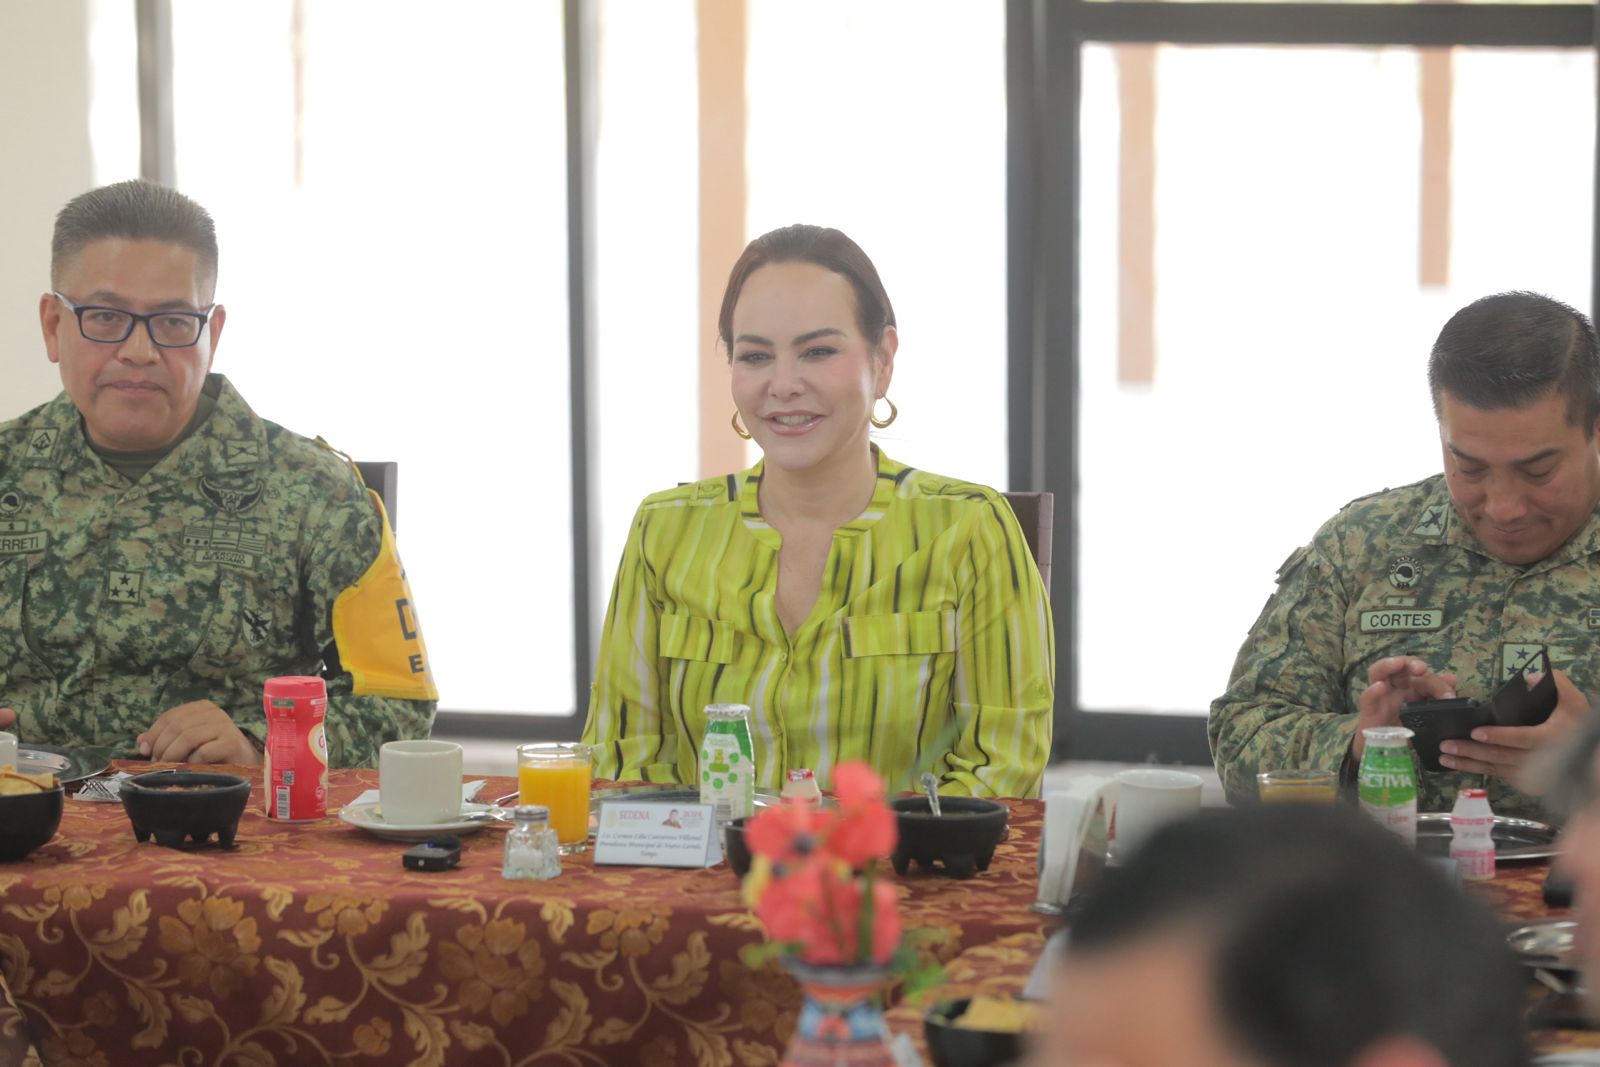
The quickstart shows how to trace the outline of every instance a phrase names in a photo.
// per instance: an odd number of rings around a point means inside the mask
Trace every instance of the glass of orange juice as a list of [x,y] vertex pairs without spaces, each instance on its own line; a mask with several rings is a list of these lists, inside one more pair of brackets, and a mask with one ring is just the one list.
[[547,742],[521,745],[518,749],[519,804],[543,805],[550,810],[550,825],[556,831],[562,854],[586,851],[588,847],[589,817],[593,751],[590,746],[568,742]]
[[1333,805],[1338,797],[1338,776],[1334,771],[1293,769],[1263,772],[1257,775],[1260,803],[1297,803]]

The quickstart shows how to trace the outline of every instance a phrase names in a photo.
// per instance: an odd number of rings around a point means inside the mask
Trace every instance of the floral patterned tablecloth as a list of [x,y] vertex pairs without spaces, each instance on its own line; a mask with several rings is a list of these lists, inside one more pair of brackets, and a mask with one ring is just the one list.
[[[776,1064],[793,1026],[800,998],[792,980],[776,969],[753,973],[739,961],[740,948],[763,937],[724,864],[703,871],[593,866],[587,857],[569,858],[561,878],[541,884],[501,879],[501,831],[495,827],[464,838],[460,867],[431,875],[401,868],[402,844],[379,840],[333,817],[311,824],[279,825],[247,810],[234,848],[179,851],[136,842],[120,806],[69,800],[58,836],[21,863],[0,865],[0,1062],[71,1067],[346,1064],[638,1064],[644,1067]],[[1041,803],[1014,800],[1010,833],[989,871],[967,882],[916,872],[902,879],[906,927],[936,930],[927,951],[947,963],[987,945],[1009,948],[1022,975],[1026,948],[1043,944],[1043,921],[1031,912]],[[330,810],[377,784],[376,771],[334,772]],[[483,796],[513,791],[512,779],[490,779]]]

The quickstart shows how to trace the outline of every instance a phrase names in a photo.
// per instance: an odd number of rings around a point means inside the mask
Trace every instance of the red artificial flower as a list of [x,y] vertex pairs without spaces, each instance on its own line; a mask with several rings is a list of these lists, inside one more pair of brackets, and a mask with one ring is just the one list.
[[897,841],[897,825],[895,817],[884,801],[884,782],[863,762],[848,762],[838,767],[834,780],[839,810],[825,838],[824,849],[854,869],[862,867],[870,860],[890,857]]
[[786,865],[793,863],[812,852],[826,820],[818,813],[815,806],[795,801],[791,799],[764,809],[747,822],[745,829],[746,842],[752,854],[766,855],[774,864]]
[[[765,809],[746,824],[746,840],[757,861],[746,887],[756,897],[755,909],[773,941],[792,945],[799,958],[812,964],[889,963],[902,939],[897,890],[874,877],[875,862],[890,855],[896,843],[896,818],[885,801],[884,783],[865,763],[850,762],[835,769],[836,810],[822,811],[804,802],[787,802]],[[872,905],[870,915],[863,912],[869,891]]]
[[833,784],[836,797],[841,806],[847,808],[865,805],[881,805],[885,798],[885,784],[865,761],[849,761],[839,765],[835,771]]

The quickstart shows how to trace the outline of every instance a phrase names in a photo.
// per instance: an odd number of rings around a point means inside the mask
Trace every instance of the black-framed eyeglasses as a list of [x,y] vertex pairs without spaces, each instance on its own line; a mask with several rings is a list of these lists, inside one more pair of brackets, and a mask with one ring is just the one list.
[[180,348],[195,345],[216,304],[210,305],[203,312],[165,311],[148,314],[140,314],[113,307],[75,304],[60,292],[51,292],[77,318],[81,335],[86,339],[103,343],[121,343],[130,336],[137,322],[143,322],[153,343],[160,347]]

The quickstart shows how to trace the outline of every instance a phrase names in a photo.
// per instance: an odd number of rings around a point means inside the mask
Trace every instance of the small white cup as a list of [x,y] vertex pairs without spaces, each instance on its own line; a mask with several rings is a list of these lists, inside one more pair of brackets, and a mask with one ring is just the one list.
[[462,809],[462,747],[455,743],[432,740],[405,740],[385,743],[381,748],[379,762],[380,786],[379,812],[385,823],[401,826],[428,826],[458,819]]
[[1113,778],[1118,784],[1112,853],[1117,863],[1124,863],[1160,826],[1196,814],[1201,807],[1202,779],[1193,773],[1157,768],[1138,768],[1119,772]]
[[18,740],[15,734],[10,732],[0,731],[0,767],[9,765],[15,768],[18,764]]

